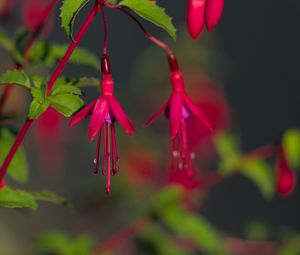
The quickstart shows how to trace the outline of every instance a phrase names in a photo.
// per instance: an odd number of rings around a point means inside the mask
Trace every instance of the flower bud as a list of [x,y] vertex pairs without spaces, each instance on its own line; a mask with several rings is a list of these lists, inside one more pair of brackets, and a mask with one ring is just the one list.
[[188,30],[192,38],[195,39],[200,35],[203,30],[205,22],[204,19],[206,0],[188,0],[188,4],[186,16],[186,19]]
[[224,0],[207,0],[205,8],[205,22],[208,32],[209,32],[217,25],[221,18],[223,12],[224,6]]

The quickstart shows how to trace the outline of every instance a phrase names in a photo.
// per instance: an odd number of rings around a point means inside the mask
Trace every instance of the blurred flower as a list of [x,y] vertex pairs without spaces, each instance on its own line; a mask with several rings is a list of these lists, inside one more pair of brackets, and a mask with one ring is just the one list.
[[38,148],[38,152],[40,155],[40,169],[47,170],[51,170],[51,176],[53,176],[53,171],[57,170],[58,174],[58,170],[62,169],[64,162],[63,141],[65,135],[63,123],[63,117],[53,108],[49,107],[46,112],[42,114],[38,120],[36,120],[35,127],[34,137],[36,141]]
[[188,142],[187,121],[191,116],[195,116],[201,123],[205,125],[207,129],[212,130],[212,128],[204,113],[202,111],[190,98],[186,92],[184,86],[184,81],[182,76],[179,71],[172,71],[171,76],[171,81],[173,89],[172,93],[170,97],[160,110],[151,117],[146,123],[147,126],[155,119],[164,111],[169,119],[171,136],[172,142],[172,154],[171,167],[174,171],[176,169],[181,170],[185,169],[190,177],[193,173],[191,164],[191,160],[192,154],[191,154]]
[[[22,0],[21,20],[23,25],[30,31],[36,31],[40,25],[41,21],[43,18],[44,13],[47,9],[49,4],[49,1],[41,0],[38,1],[34,0]],[[46,28],[44,29],[45,33],[48,33],[51,29],[53,21],[52,19],[51,19],[46,22]]]
[[291,169],[288,163],[287,158],[282,148],[279,151],[278,155],[277,164],[278,171],[277,182],[277,191],[279,195],[285,197],[285,196],[289,196],[293,191],[296,185],[297,179],[295,172]]
[[91,117],[88,133],[89,140],[92,141],[98,133],[98,139],[96,152],[96,156],[94,160],[95,166],[95,173],[98,173],[98,169],[100,145],[102,129],[104,134],[104,158],[102,174],[107,176],[107,181],[106,190],[108,194],[111,190],[110,177],[119,171],[118,162],[119,159],[117,150],[117,146],[114,123],[116,119],[126,132],[131,136],[135,131],[134,126],[130,120],[124,112],[116,98],[114,96],[114,83],[110,74],[103,74],[102,81],[102,95],[96,100],[84,108],[71,119],[70,125],[72,126],[90,115]]

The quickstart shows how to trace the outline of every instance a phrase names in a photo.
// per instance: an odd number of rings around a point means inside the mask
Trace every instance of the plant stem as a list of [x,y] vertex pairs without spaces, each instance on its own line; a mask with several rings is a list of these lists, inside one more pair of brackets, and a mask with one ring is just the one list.
[[126,8],[124,8],[120,6],[116,7],[115,7],[130,17],[139,27],[147,38],[164,50],[168,56],[174,56],[174,55],[169,46],[151,34],[150,34],[138,19]]
[[9,152],[4,161],[1,167],[0,174],[0,182],[2,181],[13,158],[17,150],[22,142],[30,127],[33,122],[33,120],[31,120],[27,119],[25,123],[23,125],[17,136],[15,141]]
[[103,44],[102,55],[106,55],[107,53],[107,24],[103,6],[101,3],[101,9],[100,7],[101,13],[101,14],[103,25],[104,36],[103,37]]
[[[63,70],[69,59],[71,55],[79,43],[85,33],[98,12],[100,6],[97,2],[88,15],[78,32],[74,39],[69,46],[65,54],[58,64],[47,84],[47,94],[49,94],[57,79]],[[27,119],[23,125],[20,131],[5,160],[0,169],[0,182],[1,182],[6,173],[11,162],[17,150],[21,144],[34,120]]]

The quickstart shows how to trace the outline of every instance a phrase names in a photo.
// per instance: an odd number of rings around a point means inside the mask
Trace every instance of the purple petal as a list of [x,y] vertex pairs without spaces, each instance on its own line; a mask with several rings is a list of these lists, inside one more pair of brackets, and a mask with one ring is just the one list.
[[108,104],[107,100],[106,100],[101,97],[97,100],[97,101],[94,108],[90,122],[89,128],[88,131],[88,138],[91,142],[99,131],[103,124],[105,118],[108,112]]
[[113,113],[117,120],[126,132],[131,136],[135,132],[135,128],[134,126],[121,107],[119,103],[114,96],[110,96],[110,106]]
[[74,125],[88,116],[91,112],[93,108],[96,103],[96,100],[94,101],[85,107],[75,115],[71,118],[69,125],[69,126],[73,126]]
[[183,100],[184,98],[184,103],[185,103],[188,109],[193,114],[202,122],[205,124],[210,131],[213,131],[213,129],[210,123],[203,112],[190,98],[187,94],[184,94]]
[[178,92],[174,92],[171,97],[170,102],[170,125],[171,137],[174,138],[177,134],[180,128],[181,123],[183,118],[183,110],[182,93]]

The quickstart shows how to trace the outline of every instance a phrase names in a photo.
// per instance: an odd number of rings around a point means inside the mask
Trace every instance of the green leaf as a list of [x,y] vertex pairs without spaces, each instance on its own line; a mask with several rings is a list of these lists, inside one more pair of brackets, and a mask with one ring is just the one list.
[[0,206],[8,208],[29,208],[35,210],[37,209],[37,204],[32,195],[29,193],[25,191],[19,190],[14,190],[7,186],[6,187],[0,190]]
[[14,70],[12,71],[8,71],[5,73],[0,75],[0,85],[6,85],[8,84],[15,85],[13,84],[25,87],[26,89],[30,89],[31,88],[31,84],[30,79],[26,74],[24,71],[18,70]]
[[258,241],[261,241],[268,240],[270,235],[269,227],[264,221],[256,220],[255,221],[251,221],[247,223],[244,229],[244,231],[246,239]]
[[220,133],[215,136],[215,140],[214,141],[217,152],[221,159],[219,164],[219,168],[222,174],[227,175],[237,170],[237,166],[238,166],[241,160],[241,153],[238,138],[231,134],[221,133]]
[[254,182],[260,190],[263,196],[267,199],[268,199],[272,198],[275,192],[275,179],[274,172],[272,168],[266,161],[255,159],[247,159],[249,160],[244,160],[241,166],[241,170],[240,173],[248,178]]
[[[25,184],[28,180],[28,165],[24,150],[21,146],[17,151],[8,169],[8,170],[7,174],[14,180],[23,184]],[[0,162],[2,163],[5,159],[5,158],[15,139],[14,135],[12,133],[9,129],[5,128],[1,128],[0,133]]]
[[52,107],[62,114],[67,117],[69,117],[71,116],[81,108],[84,104],[83,100],[78,96],[77,95],[67,94],[57,94],[59,95],[49,96],[48,98],[50,102]]
[[293,169],[296,169],[300,167],[300,131],[295,129],[290,129],[285,132],[283,138],[282,143],[284,151],[288,159],[289,164],[290,164]]
[[30,119],[37,119],[40,115],[46,111],[50,104],[51,103],[47,100],[46,100],[43,102],[42,103],[38,101],[35,99],[33,99],[31,103],[29,112],[28,117]]
[[300,253],[300,235],[296,235],[296,236],[289,238],[282,246],[278,254],[279,255],[299,255]]
[[50,231],[43,234],[38,238],[37,243],[37,247],[40,253],[47,253],[63,255],[93,255],[93,248],[96,244],[94,239],[88,235],[81,235],[74,239],[69,236],[63,232],[59,231]]
[[172,18],[168,16],[165,12],[165,9],[160,7],[154,2],[152,2],[148,0],[124,0],[119,3],[119,4],[130,9],[136,13],[140,16],[149,21],[162,28],[169,33],[170,36],[175,40],[176,40],[176,30],[172,23]]
[[3,47],[6,51],[11,52],[14,50],[14,43],[6,33],[5,31],[0,28],[0,43],[1,47]]
[[64,29],[69,37],[72,38],[73,26],[74,21],[76,17],[79,12],[88,2],[88,0],[63,0],[60,17],[61,17],[61,24]]
[[[69,45],[63,45],[52,43],[51,44],[43,42],[39,42],[34,45],[29,54],[29,59],[34,62],[41,62],[50,67],[56,64],[57,61],[61,59],[64,55]],[[77,47],[72,54],[68,62],[69,63],[84,65],[95,69],[100,71],[100,62],[97,56],[87,50],[83,48]]]
[[47,190],[42,190],[44,191],[36,192],[31,192],[31,193],[36,200],[51,202],[57,204],[68,207],[72,207],[70,203],[64,198],[52,192]]

